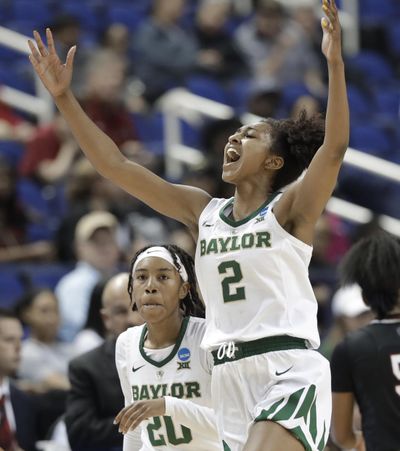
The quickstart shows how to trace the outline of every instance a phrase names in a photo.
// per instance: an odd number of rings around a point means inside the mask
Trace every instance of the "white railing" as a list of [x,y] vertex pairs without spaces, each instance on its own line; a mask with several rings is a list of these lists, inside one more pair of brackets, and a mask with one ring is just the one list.
[[[36,116],[38,119],[39,123],[45,123],[50,121],[54,114],[54,105],[50,95],[35,74],[35,86],[36,96],[29,95],[13,88],[5,86],[0,86],[0,100],[7,104],[20,110]],[[30,53],[27,42],[30,38],[7,28],[0,26],[0,44],[13,50],[27,55]]]
[[[200,97],[180,87],[167,93],[159,102],[159,107],[164,114],[165,122],[165,153],[166,174],[169,179],[177,180],[182,176],[185,164],[200,165],[204,157],[203,153],[199,150],[186,146],[182,144],[181,121],[182,119],[195,126],[201,125],[205,117],[216,119],[228,119],[234,116],[234,110],[229,106],[207,99]],[[351,148],[348,148],[344,162],[365,171],[391,180],[400,184],[400,166],[394,163],[364,153]],[[372,218],[373,212],[367,209],[334,197],[332,197],[325,209],[348,220],[359,223],[366,223]],[[382,227],[396,235],[400,236],[400,220],[382,215],[380,219]],[[241,117],[243,124],[259,121],[259,117],[245,112]]]

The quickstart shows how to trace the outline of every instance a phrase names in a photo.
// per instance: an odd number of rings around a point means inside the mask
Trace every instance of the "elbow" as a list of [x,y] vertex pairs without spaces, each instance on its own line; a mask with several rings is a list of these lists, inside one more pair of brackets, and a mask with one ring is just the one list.
[[334,429],[332,431],[332,438],[335,443],[338,447],[346,449],[350,449],[354,447],[355,441],[355,437],[352,431],[338,431]]
[[349,141],[348,139],[345,141],[343,141],[337,144],[336,148],[336,152],[337,156],[341,159],[343,159],[349,146]]
[[347,140],[342,140],[333,144],[329,144],[330,152],[331,157],[334,162],[340,162],[343,160],[349,145],[349,141]]

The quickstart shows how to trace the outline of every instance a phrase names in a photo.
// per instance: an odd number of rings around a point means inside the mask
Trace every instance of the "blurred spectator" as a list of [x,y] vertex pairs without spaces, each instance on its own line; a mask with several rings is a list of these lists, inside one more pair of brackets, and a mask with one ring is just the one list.
[[60,336],[67,341],[72,341],[85,324],[89,307],[90,297],[93,288],[100,279],[115,272],[118,266],[120,254],[116,239],[116,230],[118,222],[115,216],[105,211],[94,211],[83,216],[76,225],[74,242],[78,261],[76,267],[62,278],[57,285],[55,291],[60,303],[61,325]]
[[196,247],[196,243],[186,227],[179,227],[171,232],[169,241],[168,242],[177,246],[181,248],[194,258],[195,254]]
[[26,145],[26,150],[19,164],[19,172],[22,177],[30,177],[41,184],[52,184],[63,180],[68,174],[74,161],[80,156],[79,148],[71,133],[65,121],[58,112],[51,123],[44,126],[38,127]]
[[128,54],[130,45],[129,38],[129,30],[127,26],[121,23],[111,23],[105,30],[101,38],[100,43],[102,48],[110,50],[115,54],[119,56],[124,60],[126,64],[129,64],[128,58]]
[[60,319],[57,300],[53,292],[47,288],[29,288],[17,305],[17,310],[22,321],[27,327],[28,337],[22,341],[21,363],[18,372],[18,386],[25,391],[35,395],[39,417],[38,430],[41,436],[45,436],[55,421],[65,410],[67,392],[69,385],[67,374],[67,366],[72,354],[71,346],[58,340],[57,335],[59,331]]
[[53,246],[51,242],[45,241],[28,242],[27,231],[30,220],[35,219],[30,217],[28,212],[24,210],[18,198],[17,191],[17,177],[15,169],[8,163],[4,160],[0,158],[0,263],[7,262],[23,261],[35,259],[48,259],[53,257]]
[[58,340],[57,335],[59,331],[60,318],[57,299],[52,291],[46,288],[34,288],[25,293],[18,303],[17,307],[20,318],[27,327],[28,337],[22,342],[21,362],[18,372],[19,386],[25,390],[35,393],[43,393],[54,389],[67,390],[69,386],[67,375],[67,365],[72,354],[71,346]]
[[330,259],[329,250],[334,239],[334,231],[331,224],[330,215],[324,213],[319,219],[316,224],[313,242],[313,252],[309,267],[310,280],[318,303],[318,324],[321,337],[324,337],[330,327],[332,322],[331,301],[333,293],[337,284],[336,271],[336,267],[335,262]]
[[229,16],[231,5],[230,0],[202,0],[199,5],[197,11],[194,31],[198,47],[196,72],[221,80],[231,80],[247,73],[244,59],[239,50],[227,32],[225,27]]
[[[64,261],[74,260],[74,253],[70,243],[73,239],[76,224],[83,215],[95,210],[102,210],[109,211],[118,218],[119,224],[117,236],[119,245],[127,260],[132,254],[132,248],[144,247],[139,242],[168,242],[168,229],[166,221],[149,208],[103,177],[98,174],[88,160],[82,159],[73,166],[71,175],[66,184],[66,194],[68,206],[68,215],[62,219],[57,236],[57,246],[59,257]],[[139,244],[135,245],[136,240]]]
[[6,451],[13,450],[36,451],[35,445],[37,438],[37,431],[36,427],[37,417],[36,410],[31,398],[16,387],[10,378],[16,374],[20,360],[20,354],[23,331],[20,321],[12,314],[0,308],[0,426],[2,433],[0,440],[0,447]]
[[290,18],[287,12],[281,4],[274,0],[255,0],[255,15],[237,29],[235,36],[239,47],[245,56],[252,71],[253,85],[259,91],[267,92],[279,90],[289,83],[301,83],[308,84],[310,89],[320,91],[324,86],[321,79],[319,60],[312,48],[309,37],[305,34],[303,28]]
[[184,85],[186,76],[194,69],[196,62],[197,49],[193,38],[179,26],[179,20],[182,16],[185,5],[185,0],[153,0],[152,5],[151,17],[141,25],[134,36],[132,44],[135,55],[137,74],[146,86],[144,97],[151,103],[170,88]]
[[320,4],[318,0],[311,0],[307,2],[296,2],[290,5],[293,20],[302,28],[310,43],[311,48],[313,49],[321,64],[320,67],[321,71],[327,71],[326,66],[323,62],[323,56],[320,51],[322,38],[322,30],[320,22],[320,16],[319,12]]
[[24,119],[15,112],[12,108],[0,101],[0,140],[6,140],[19,141],[24,142],[28,140],[34,132],[35,128],[31,123]]
[[264,87],[256,86],[252,86],[248,93],[247,110],[251,113],[264,118],[271,117],[275,117],[279,116],[279,108],[281,104],[282,95],[282,91],[277,87],[265,90]]
[[106,332],[100,311],[102,307],[102,296],[104,288],[108,281],[108,279],[102,279],[93,288],[90,298],[90,303],[86,322],[82,330],[78,332],[72,344],[73,350],[75,356],[85,353],[95,348],[103,343]]
[[243,125],[239,118],[234,117],[229,119],[220,119],[207,122],[201,131],[201,145],[202,149],[207,156],[211,164],[219,171],[222,166],[224,149],[229,137],[239,128]]
[[[201,148],[205,154],[207,159],[207,164],[203,172],[200,183],[209,183],[210,194],[211,192],[217,197],[225,197],[230,198],[233,194],[233,186],[222,182],[220,175],[223,162],[223,155],[224,149],[229,137],[237,131],[243,124],[238,118],[233,117],[229,119],[214,120],[207,122],[201,131]],[[193,176],[189,183],[195,183]],[[189,179],[192,175],[189,173],[187,177]],[[214,178],[214,183],[210,178]]]
[[124,146],[131,145],[139,145],[138,140],[138,136],[134,126],[133,119],[123,103],[123,92],[126,70],[126,60],[119,55],[108,49],[98,50],[89,58],[86,71],[85,84],[83,92],[80,99],[82,106],[91,119],[123,150]]
[[73,451],[113,451],[122,450],[123,435],[118,432],[118,426],[113,424],[113,420],[124,404],[123,397],[118,381],[118,376],[115,364],[115,343],[117,336],[129,327],[144,323],[137,311],[133,311],[127,289],[129,273],[120,273],[109,280],[103,291],[101,314],[108,338],[102,345],[72,360],[69,369],[69,375],[72,387],[68,399],[65,419],[70,443]]
[[74,59],[74,75],[71,86],[72,86],[73,90],[78,96],[81,94],[85,84],[85,71],[87,62],[91,52],[90,47],[81,41],[82,33],[82,29],[79,19],[73,15],[65,13],[55,17],[50,27],[52,31],[58,54],[61,60],[65,61],[67,53],[72,46],[78,45],[78,50]]
[[357,330],[369,323],[373,319],[374,315],[371,311],[365,304],[362,298],[360,286],[356,285],[352,285],[340,288],[334,295],[332,301],[332,311],[334,318],[334,322],[328,335],[323,341],[320,348],[320,352],[329,359],[336,345],[344,338],[347,333]]
[[145,113],[147,109],[147,105],[143,96],[145,89],[145,84],[136,76],[136,64],[130,54],[130,32],[128,27],[121,23],[111,23],[106,29],[102,35],[100,43],[102,48],[112,52],[117,56],[124,65],[124,70],[125,74],[124,79],[124,86],[123,91],[124,103],[131,112]]
[[300,95],[294,102],[292,105],[288,105],[290,109],[289,114],[291,118],[296,119],[301,113],[304,109],[306,112],[308,117],[311,117],[316,114],[321,113],[321,106],[320,101],[316,98],[310,95]]
[[63,261],[75,261],[75,253],[74,248],[69,244],[74,241],[75,228],[78,221],[83,215],[96,210],[111,210],[117,196],[117,189],[106,179],[98,174],[87,159],[83,158],[76,161],[72,167],[70,176],[66,179],[65,192],[68,214],[61,221],[57,235],[57,243],[58,257]]

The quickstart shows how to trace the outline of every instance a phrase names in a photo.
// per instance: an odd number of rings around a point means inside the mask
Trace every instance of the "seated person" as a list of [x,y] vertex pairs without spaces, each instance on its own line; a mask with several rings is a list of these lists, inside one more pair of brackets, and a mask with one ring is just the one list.
[[113,451],[122,450],[122,436],[118,433],[118,429],[113,423],[113,419],[123,406],[123,395],[120,389],[115,361],[115,343],[117,336],[131,326],[141,325],[143,321],[136,311],[132,311],[130,307],[130,300],[127,290],[129,275],[125,273],[120,273],[110,279],[105,285],[101,294],[102,303],[100,312],[107,338],[100,346],[73,359],[69,366],[69,376],[71,384],[71,389],[67,401],[65,420],[69,442],[74,451]]

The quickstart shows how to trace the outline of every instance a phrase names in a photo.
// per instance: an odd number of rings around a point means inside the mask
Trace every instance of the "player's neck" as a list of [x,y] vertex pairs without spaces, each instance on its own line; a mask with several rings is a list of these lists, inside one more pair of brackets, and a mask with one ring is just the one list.
[[253,213],[259,209],[268,199],[272,197],[272,194],[267,191],[264,187],[256,189],[248,189],[241,187],[237,187],[235,193],[235,197],[234,201],[230,215],[233,219],[237,221],[246,218]]
[[167,347],[175,344],[179,335],[181,328],[183,317],[180,311],[175,315],[167,318],[155,324],[151,324],[147,323],[147,327],[148,331],[144,344],[146,348],[154,349],[158,349]]

